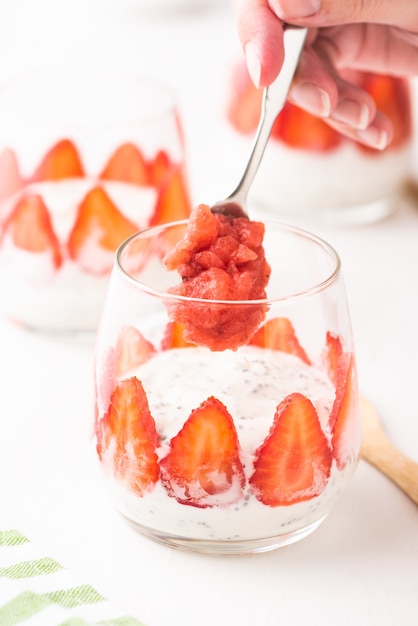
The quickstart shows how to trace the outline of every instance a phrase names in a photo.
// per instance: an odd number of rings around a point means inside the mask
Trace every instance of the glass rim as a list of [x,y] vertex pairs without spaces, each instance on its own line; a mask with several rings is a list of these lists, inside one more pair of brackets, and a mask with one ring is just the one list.
[[210,305],[250,307],[257,305],[269,306],[279,302],[283,302],[313,295],[325,290],[338,280],[341,274],[341,259],[334,247],[322,238],[302,228],[274,220],[262,220],[266,224],[272,224],[284,231],[311,241],[328,254],[334,261],[334,268],[328,276],[311,287],[281,296],[250,300],[228,300],[199,298],[174,294],[168,292],[155,289],[134,277],[125,269],[121,258],[124,251],[135,239],[147,237],[151,234],[161,232],[169,228],[187,225],[188,219],[148,227],[136,232],[121,243],[116,251],[114,261],[114,267],[123,278],[144,292],[157,298],[171,301]]
[[[91,130],[112,129],[146,125],[165,116],[177,114],[178,110],[178,100],[174,90],[162,80],[146,73],[137,73],[115,67],[109,68],[100,65],[96,66],[79,66],[74,64],[55,67],[45,67],[18,72],[6,78],[0,82],[0,113],[4,119],[17,120],[25,126],[49,129],[65,125],[65,129],[82,129],[87,127]],[[38,77],[42,80],[50,76],[52,81],[54,75],[63,79],[67,76],[75,82],[82,77],[91,78],[100,82],[108,81],[114,79],[126,81],[138,86],[143,85],[164,95],[165,99],[163,104],[154,107],[146,114],[140,114],[136,117],[132,117],[126,120],[102,122],[70,122],[46,121],[24,118],[20,119],[20,114],[9,108],[2,110],[2,96],[11,93],[13,89],[21,87]]]

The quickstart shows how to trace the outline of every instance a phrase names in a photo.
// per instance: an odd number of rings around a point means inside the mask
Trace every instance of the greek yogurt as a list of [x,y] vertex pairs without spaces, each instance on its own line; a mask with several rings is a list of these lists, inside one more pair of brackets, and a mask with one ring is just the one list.
[[[74,223],[78,207],[85,196],[99,182],[86,179],[65,179],[60,181],[38,183],[25,188],[24,194],[39,194],[48,209],[54,231],[60,243],[63,261],[59,268],[54,267],[48,253],[32,252],[16,247],[7,231],[2,236],[0,247],[0,282],[2,290],[2,311],[7,317],[29,328],[53,332],[92,331],[96,330],[108,283],[108,274],[96,274],[86,271],[66,253],[65,246]],[[99,181],[120,212],[141,229],[147,224],[155,206],[157,191],[153,188],[136,186],[117,182]],[[16,195],[3,210],[2,221],[6,219],[20,198]]]
[[320,522],[328,513],[335,499],[344,488],[355,468],[358,449],[353,451],[353,460],[340,472],[334,462],[326,487],[318,497],[291,505],[271,507],[260,503],[251,492],[248,481],[252,473],[255,452],[269,433],[278,404],[290,393],[299,392],[308,397],[316,408],[324,432],[329,442],[331,437],[328,427],[328,421],[335,395],[334,387],[323,371],[313,366],[308,366],[295,356],[281,352],[246,346],[236,351],[212,352],[202,347],[175,349],[157,352],[150,360],[128,374],[138,378],[143,384],[161,441],[158,456],[163,459],[168,451],[170,441],[180,430],[192,411],[210,396],[215,396],[224,404],[233,418],[238,435],[241,451],[241,459],[247,480],[242,499],[232,504],[203,508],[181,504],[167,493],[160,481],[142,497],[135,496],[109,475],[106,457],[103,461],[107,482],[118,509],[123,515],[146,531],[192,540],[217,541],[250,541],[296,532]]

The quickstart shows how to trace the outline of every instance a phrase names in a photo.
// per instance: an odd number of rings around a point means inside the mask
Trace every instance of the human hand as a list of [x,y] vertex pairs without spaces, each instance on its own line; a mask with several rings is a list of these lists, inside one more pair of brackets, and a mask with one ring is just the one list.
[[256,87],[270,84],[279,73],[283,60],[283,22],[310,28],[295,78],[289,94],[289,100],[308,112],[322,118],[331,126],[347,136],[374,148],[383,149],[390,143],[393,131],[390,121],[378,111],[370,95],[344,78],[344,70],[356,70],[410,77],[418,74],[418,4],[403,0],[396,2],[385,0],[378,2],[364,2],[360,0],[296,0],[232,0],[237,19],[238,33],[245,52],[249,72]]

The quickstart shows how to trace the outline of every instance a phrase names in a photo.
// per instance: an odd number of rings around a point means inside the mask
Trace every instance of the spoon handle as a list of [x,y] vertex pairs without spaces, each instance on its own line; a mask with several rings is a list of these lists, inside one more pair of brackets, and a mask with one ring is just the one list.
[[284,28],[284,50],[285,54],[283,64],[279,74],[275,81],[264,90],[263,98],[262,111],[253,146],[248,162],[241,179],[235,191],[226,199],[245,206],[247,194],[257,172],[274,123],[285,103],[298,63],[307,33],[307,29],[286,24]]
[[362,457],[368,462],[373,465],[385,475],[411,498],[413,502],[418,505],[418,463],[415,462],[402,452],[392,443],[383,430],[373,430],[373,438],[368,441],[363,441],[361,452]]

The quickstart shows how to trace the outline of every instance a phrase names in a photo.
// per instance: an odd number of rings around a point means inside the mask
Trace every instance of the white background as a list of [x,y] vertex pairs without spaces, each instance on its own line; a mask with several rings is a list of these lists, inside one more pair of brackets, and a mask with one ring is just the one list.
[[[249,557],[213,558],[178,552],[155,544],[129,530],[113,511],[102,490],[89,442],[93,408],[92,378],[93,346],[57,341],[25,332],[2,321],[0,327],[0,514],[5,514],[45,551],[148,626],[316,625],[321,626],[416,626],[418,618],[418,508],[393,485],[363,461],[335,511],[315,533],[298,544],[271,553]],[[166,81],[176,90],[185,128],[194,201],[212,202],[232,191],[246,155],[237,158],[225,135],[223,115],[230,62],[240,52],[228,0],[200,10],[161,13],[132,0],[0,0],[0,80],[30,68],[86,63],[150,74]],[[311,229],[328,239],[341,254],[351,309],[362,391],[375,403],[394,442],[418,461],[418,209],[401,200],[396,215],[375,225],[345,228],[310,223]]]

